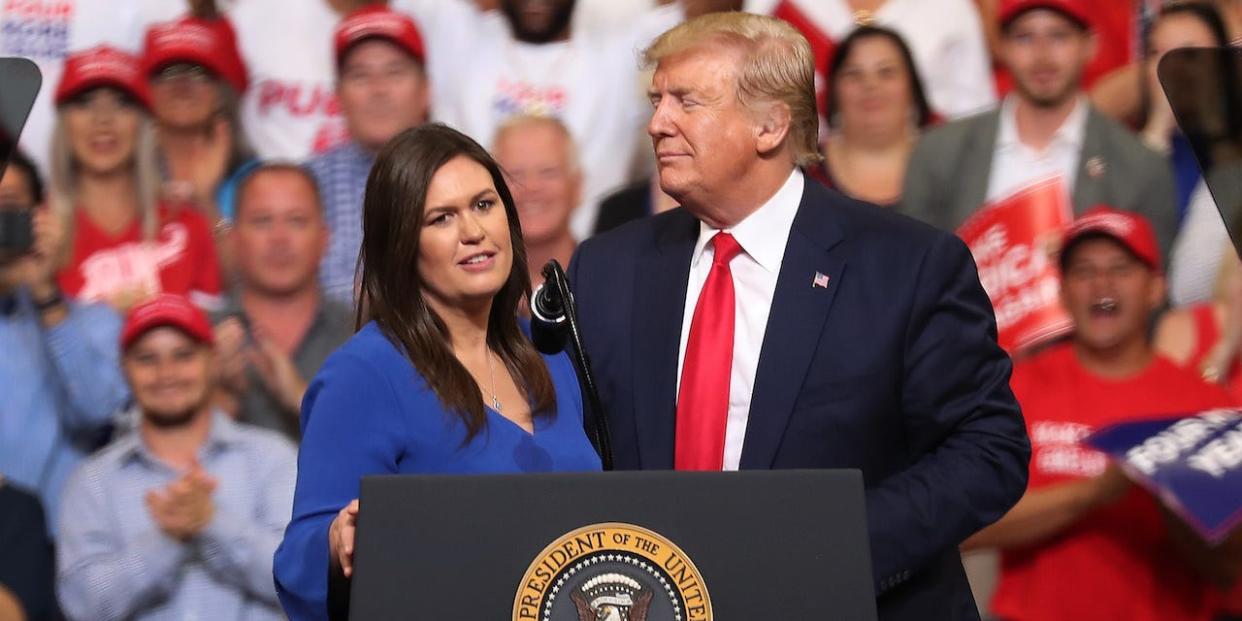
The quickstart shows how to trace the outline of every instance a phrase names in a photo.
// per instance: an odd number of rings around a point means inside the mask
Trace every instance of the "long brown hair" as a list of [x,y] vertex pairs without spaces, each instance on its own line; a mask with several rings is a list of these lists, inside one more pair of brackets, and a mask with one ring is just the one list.
[[516,310],[520,301],[531,293],[531,284],[526,265],[526,253],[514,202],[497,163],[480,145],[464,134],[438,123],[409,129],[394,137],[379,153],[368,177],[363,205],[363,236],[359,258],[361,282],[356,329],[372,319],[386,336],[400,347],[445,407],[459,415],[467,429],[467,442],[486,426],[486,413],[478,384],[452,351],[447,326],[423,298],[423,280],[417,268],[427,192],[435,172],[451,160],[464,156],[487,168],[504,206],[511,240],[513,259],[509,276],[493,301],[488,321],[487,346],[497,353],[522,390],[535,415],[555,415],[555,394],[549,372],[542,358],[518,326]]

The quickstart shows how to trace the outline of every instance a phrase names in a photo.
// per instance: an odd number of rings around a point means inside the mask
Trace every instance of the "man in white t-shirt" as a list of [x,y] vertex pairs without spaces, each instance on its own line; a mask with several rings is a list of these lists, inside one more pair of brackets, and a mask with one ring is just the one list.
[[996,100],[990,57],[978,11],[972,0],[746,0],[745,6],[748,11],[773,15],[789,21],[806,36],[821,57],[817,59],[817,90],[822,90],[828,54],[860,21],[890,28],[899,33],[909,46],[934,111],[949,118],[957,118],[992,107]]
[[[647,142],[643,133],[648,108],[640,82],[637,51],[661,32],[679,23],[688,12],[725,8],[739,3],[722,0],[683,2],[648,10],[631,22],[616,24],[604,31],[580,31],[573,28],[575,0],[499,0],[499,11],[461,11],[462,0],[393,0],[394,8],[411,12],[427,37],[429,70],[433,96],[432,118],[460,129],[483,144],[491,144],[498,128],[509,118],[519,115],[555,116],[568,127],[579,147],[584,174],[583,203],[574,215],[571,228],[579,240],[590,235],[602,196],[630,181],[649,158],[639,148]],[[470,37],[455,37],[445,33],[470,31]]]
[[42,88],[21,137],[22,147],[46,174],[50,142],[55,115],[51,92],[60,80],[64,58],[69,52],[82,50],[105,43],[132,53],[140,53],[145,29],[153,23],[170,20],[185,12],[187,8],[185,2],[169,0],[23,0],[0,3],[0,57],[25,57],[35,61],[42,73]]

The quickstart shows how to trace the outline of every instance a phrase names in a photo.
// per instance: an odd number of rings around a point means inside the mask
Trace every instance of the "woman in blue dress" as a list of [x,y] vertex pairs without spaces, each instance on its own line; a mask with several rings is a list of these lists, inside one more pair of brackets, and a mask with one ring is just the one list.
[[582,399],[571,364],[563,354],[547,358],[536,351],[516,318],[517,305],[531,290],[517,213],[499,167],[479,144],[446,126],[430,125],[406,131],[392,140],[379,154],[368,180],[363,210],[359,332],[328,359],[307,390],[302,407],[302,438],[292,520],[275,555],[274,571],[280,600],[292,620],[328,618],[328,583],[342,584],[351,574],[360,477],[372,474],[421,473],[496,473],[599,470],[600,462],[582,429]]

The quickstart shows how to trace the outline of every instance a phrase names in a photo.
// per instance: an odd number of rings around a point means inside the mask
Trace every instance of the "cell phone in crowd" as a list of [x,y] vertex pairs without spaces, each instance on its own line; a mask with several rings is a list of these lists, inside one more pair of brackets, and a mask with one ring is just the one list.
[[[9,159],[13,152],[42,83],[42,74],[35,62],[25,58],[0,58],[0,117],[0,177],[4,173]],[[28,205],[12,204],[7,200],[0,203],[0,261],[6,261],[29,253],[34,247],[33,214]]]

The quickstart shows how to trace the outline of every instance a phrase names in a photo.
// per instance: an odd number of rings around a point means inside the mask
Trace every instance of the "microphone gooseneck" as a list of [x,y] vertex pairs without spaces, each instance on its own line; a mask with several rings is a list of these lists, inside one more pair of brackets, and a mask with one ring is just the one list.
[[577,311],[567,277],[561,265],[554,259],[545,264],[542,271],[545,281],[531,296],[532,322],[531,326],[532,340],[538,350],[549,355],[563,351],[567,345],[572,345],[571,355],[586,402],[583,423],[588,438],[600,457],[603,470],[613,470],[613,458],[607,417],[596,386],[591,365],[582,341],[577,319]]

